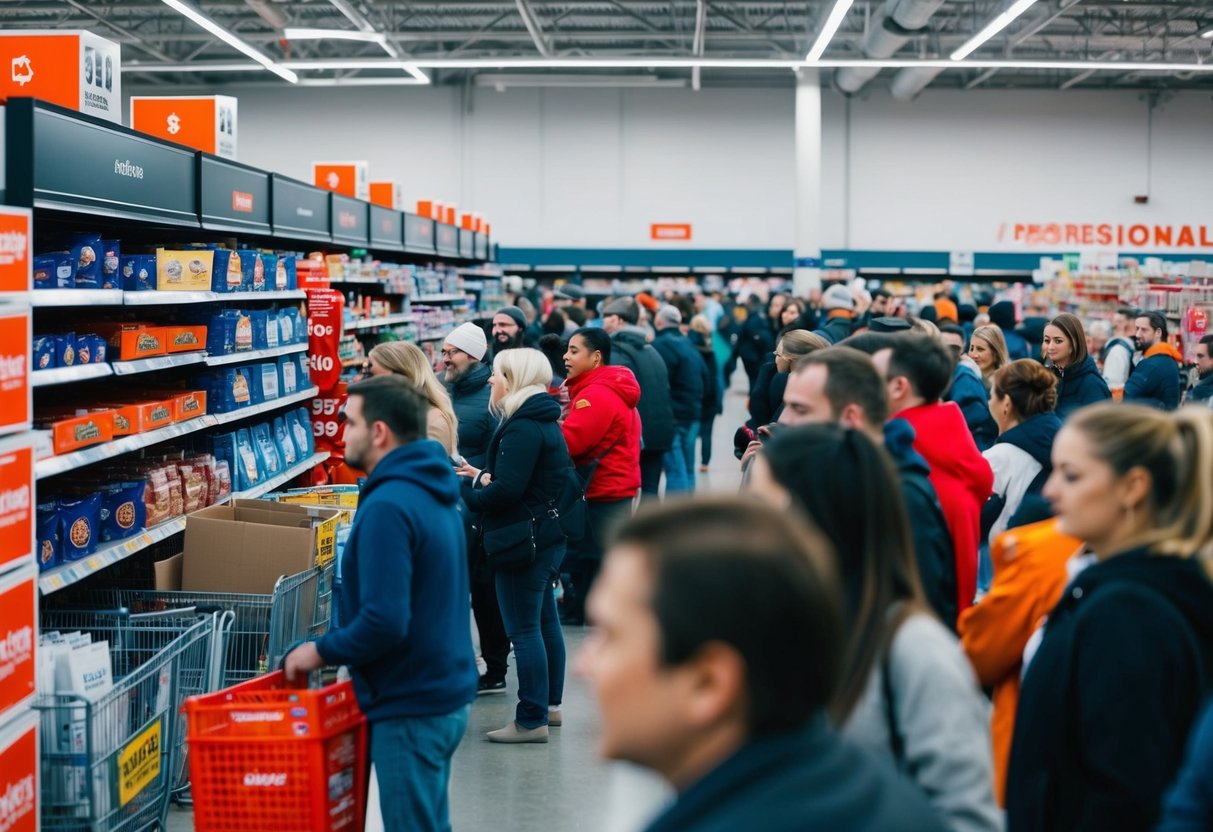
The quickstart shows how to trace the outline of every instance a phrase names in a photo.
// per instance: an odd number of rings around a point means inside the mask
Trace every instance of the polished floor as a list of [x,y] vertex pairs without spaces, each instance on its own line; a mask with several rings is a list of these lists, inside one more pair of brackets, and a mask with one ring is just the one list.
[[[591,690],[573,674],[573,655],[585,637],[583,627],[565,627],[565,636],[570,658],[564,708],[564,727],[552,729],[549,744],[500,745],[487,742],[485,732],[504,726],[513,718],[516,684],[511,665],[507,694],[482,696],[474,703],[468,731],[454,758],[451,786],[451,819],[454,830],[491,830],[495,832],[584,830],[588,832],[633,832],[661,809],[669,794],[663,784],[650,774],[627,765],[603,761],[597,753],[598,717]],[[699,475],[698,489],[720,493],[735,493],[740,483],[739,465],[732,451],[732,435],[745,418],[745,376],[739,369],[725,402],[724,414],[716,420],[711,471]],[[169,814],[168,832],[184,832],[193,828],[191,811],[173,808]],[[381,828],[371,822],[366,832],[376,832]]]

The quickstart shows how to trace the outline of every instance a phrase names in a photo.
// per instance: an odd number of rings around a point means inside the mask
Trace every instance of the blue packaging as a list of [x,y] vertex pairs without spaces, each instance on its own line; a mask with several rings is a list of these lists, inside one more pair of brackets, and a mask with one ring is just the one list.
[[120,267],[121,257],[119,241],[113,240],[100,240],[100,281],[102,289],[122,289],[122,284],[120,273]]
[[264,269],[257,251],[249,249],[239,249],[235,252],[239,258],[241,270],[241,281],[240,288],[232,291],[254,291],[254,286],[258,279],[257,274],[261,273],[260,281],[264,283]]
[[252,350],[264,350],[269,348],[269,344],[267,338],[267,331],[270,312],[267,310],[254,310],[247,313],[251,320],[252,332]]
[[253,403],[260,403],[278,398],[281,395],[277,365],[273,363],[262,363],[250,366],[251,379],[253,386]]
[[40,570],[45,571],[60,565],[62,544],[59,527],[58,502],[53,499],[48,501],[38,503],[36,507],[36,551]]
[[245,291],[245,276],[243,266],[243,259],[238,251],[219,248],[214,250],[214,265],[212,275],[212,291],[221,293]]
[[234,491],[244,491],[259,485],[265,478],[265,470],[250,435],[248,429],[241,429],[235,433],[235,464],[233,486]]
[[301,459],[300,452],[291,431],[288,427],[286,417],[278,416],[272,421],[272,426],[274,442],[279,449],[283,459],[284,466],[288,468],[298,463]]
[[277,363],[277,370],[280,382],[281,395],[288,396],[298,393],[301,388],[299,378],[298,365],[294,355],[281,357]]
[[277,255],[268,253],[262,253],[259,255],[262,262],[261,276],[261,282],[259,286],[255,279],[254,286],[254,291],[274,290],[275,285],[278,259]]
[[156,289],[157,272],[155,255],[142,254],[120,256],[121,287],[126,291],[152,291]]
[[306,353],[298,353],[293,356],[297,364],[298,370],[298,381],[299,389],[302,390],[311,387],[309,358]]
[[235,351],[235,318],[225,311],[212,314],[207,324],[207,352],[212,355],[226,355]]
[[278,255],[275,270],[274,290],[279,291],[294,290],[297,286],[296,258],[291,255]]
[[58,505],[59,527],[61,536],[63,561],[75,561],[91,555],[95,550],[99,534],[101,496],[98,492],[83,497],[60,499]]
[[33,288],[38,289],[48,289],[57,288],[57,280],[56,276],[57,266],[57,258],[52,255],[36,255],[33,260],[32,270],[33,274]]
[[71,252],[75,269],[75,276],[74,287],[82,289],[96,289],[102,287],[101,272],[102,248],[100,235],[82,235],[75,238],[71,247]]
[[301,454],[305,458],[312,456],[315,452],[311,420],[306,408],[301,407],[284,415],[288,418],[288,424],[296,440],[296,444]]
[[261,459],[263,469],[267,477],[271,477],[281,473],[284,468],[283,459],[279,450],[273,440],[272,428],[269,423],[261,423],[252,427],[252,437],[256,451]]
[[[75,267],[72,252],[68,251],[53,251],[36,255],[34,262],[36,288],[75,288]],[[48,273],[43,276],[43,285],[39,285],[39,269]]]
[[61,367],[75,366],[76,362],[76,339],[74,331],[60,335],[54,336],[55,344],[55,356],[56,366]]
[[100,525],[101,541],[107,542],[125,539],[143,530],[146,525],[146,504],[144,500],[145,480],[134,480],[107,484],[103,489],[100,512]]
[[53,336],[34,337],[32,353],[33,368],[35,371],[55,368],[57,364],[56,355],[56,342]]

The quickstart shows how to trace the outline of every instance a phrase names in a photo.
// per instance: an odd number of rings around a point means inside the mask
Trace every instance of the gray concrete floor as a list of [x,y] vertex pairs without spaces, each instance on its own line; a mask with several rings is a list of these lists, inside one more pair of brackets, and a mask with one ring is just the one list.
[[[485,732],[499,728],[511,721],[516,700],[516,679],[511,666],[507,694],[483,696],[474,703],[467,733],[454,758],[451,785],[451,819],[454,830],[543,831],[631,832],[642,827],[669,797],[663,784],[646,772],[627,765],[603,761],[597,754],[598,717],[592,693],[573,673],[573,655],[586,635],[583,627],[565,627],[565,637],[570,659],[564,703],[564,727],[552,730],[548,745],[494,745],[486,740]],[[725,401],[724,414],[715,421],[712,470],[699,476],[698,489],[719,493],[736,493],[740,482],[739,466],[732,450],[732,437],[737,427],[745,421],[745,376],[739,367]],[[192,811],[174,808],[169,813],[168,832],[186,832],[193,829]]]

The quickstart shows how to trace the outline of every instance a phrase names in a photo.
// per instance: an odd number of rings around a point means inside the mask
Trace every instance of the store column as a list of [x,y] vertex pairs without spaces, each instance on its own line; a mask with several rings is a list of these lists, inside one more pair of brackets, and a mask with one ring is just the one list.
[[822,113],[819,69],[802,68],[797,73],[795,109],[796,186],[794,258],[795,264],[793,284],[795,294],[799,297],[807,297],[810,291],[821,286],[821,219]]

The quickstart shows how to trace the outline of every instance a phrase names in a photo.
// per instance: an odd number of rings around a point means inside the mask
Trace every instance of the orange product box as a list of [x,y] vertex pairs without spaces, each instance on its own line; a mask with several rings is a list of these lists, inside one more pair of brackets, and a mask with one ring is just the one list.
[[196,351],[205,349],[207,338],[207,327],[203,325],[170,325],[165,327],[165,342],[167,353],[171,354]]
[[352,162],[313,162],[313,184],[317,187],[353,198],[366,200],[369,196],[369,164],[363,160]]
[[32,329],[30,310],[19,306],[0,306],[0,433],[18,432],[27,429],[32,417],[32,392],[29,378]]
[[21,293],[30,291],[32,287],[32,211],[27,208],[0,206],[0,293],[16,292]]
[[28,703],[35,692],[37,607],[37,567],[31,563],[0,578],[0,633],[5,634],[0,640],[4,648],[0,652],[0,712],[10,714],[12,708]]
[[14,717],[10,723],[0,730],[0,795],[4,795],[3,812],[0,816],[6,832],[36,832],[39,827],[39,726],[40,716],[34,711],[25,711]]
[[107,339],[110,350],[109,355],[110,360],[132,360],[167,354],[167,335],[164,327],[154,326],[143,323],[103,323],[97,324],[94,328]]
[[394,210],[400,210],[403,203],[401,186],[390,180],[384,181],[374,181],[369,183],[369,198],[372,203]]
[[52,413],[39,418],[39,423],[42,428],[51,430],[53,450],[55,454],[64,454],[94,445],[110,441],[114,438],[114,412],[107,409],[76,415],[74,410],[67,413]]
[[455,225],[457,221],[457,206],[445,206],[445,218],[441,219],[448,225]]
[[229,96],[211,95],[207,96],[132,96],[130,100],[131,127],[136,130],[218,156],[231,159],[236,159],[236,144],[237,98]]
[[200,390],[148,390],[149,395],[160,397],[164,399],[164,403],[171,407],[174,422],[181,422],[207,414],[207,392]]
[[33,524],[34,484],[34,446],[32,434],[24,433],[0,441],[0,571],[5,571],[22,562],[34,553]]
[[11,97],[33,97],[120,124],[122,110],[120,45],[85,31],[11,30],[0,33],[0,103]]
[[112,409],[114,413],[115,427],[114,432],[115,436],[131,435],[146,432],[170,425],[174,422],[174,409],[172,401],[160,400],[132,402],[101,402],[102,407]]
[[475,231],[475,219],[473,214],[465,213],[460,216],[460,227],[465,230],[471,231]]
[[416,212],[418,216],[429,218],[433,218],[433,214],[436,203],[431,200],[418,200],[416,207]]

